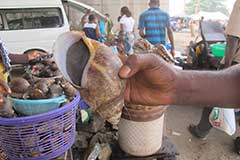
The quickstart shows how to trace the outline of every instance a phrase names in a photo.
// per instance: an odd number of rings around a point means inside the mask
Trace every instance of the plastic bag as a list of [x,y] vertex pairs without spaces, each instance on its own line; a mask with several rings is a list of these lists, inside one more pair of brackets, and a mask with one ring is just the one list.
[[233,135],[235,133],[236,129],[236,123],[234,109],[224,108],[214,107],[209,117],[209,121],[212,125],[213,127],[225,132],[229,135]]

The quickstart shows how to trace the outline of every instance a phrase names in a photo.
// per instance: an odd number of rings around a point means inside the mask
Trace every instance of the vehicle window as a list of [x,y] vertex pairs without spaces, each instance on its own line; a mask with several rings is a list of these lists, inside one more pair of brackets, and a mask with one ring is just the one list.
[[8,22],[8,27],[10,30],[23,29],[23,14],[21,13],[8,13],[7,15],[6,13],[7,24]]
[[71,29],[76,30],[80,30],[82,29],[81,20],[83,15],[84,17],[85,12],[84,14],[84,11],[82,11],[73,7],[69,6],[68,8],[68,12],[69,12],[68,18],[71,28]]
[[2,16],[0,13],[0,30],[3,30],[4,28]]
[[63,25],[63,21],[60,9],[55,8],[51,8],[47,9],[46,8],[42,9],[38,8],[40,9],[26,9],[12,10],[8,10],[6,13],[6,17],[8,25],[9,30],[26,29],[49,28],[53,28],[60,27]]

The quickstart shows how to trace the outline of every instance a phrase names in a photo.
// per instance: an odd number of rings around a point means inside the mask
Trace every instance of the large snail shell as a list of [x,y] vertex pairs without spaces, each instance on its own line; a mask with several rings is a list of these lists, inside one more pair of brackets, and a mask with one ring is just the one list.
[[122,63],[118,56],[114,54],[110,48],[96,41],[89,39],[81,32],[67,32],[59,37],[57,41],[54,50],[54,56],[59,69],[63,74],[66,79],[80,89],[81,97],[87,102],[91,109],[99,113],[102,117],[108,121],[113,124],[117,124],[120,118],[121,113],[123,106],[124,101],[123,98],[123,93],[125,85],[125,82],[119,78],[118,73]]
[[101,45],[97,50],[94,58],[91,64],[87,73],[86,77],[82,77],[82,80],[86,80],[84,88],[87,88],[87,90],[82,90],[81,93],[82,96],[92,108],[96,110],[101,116],[110,122],[114,124],[118,123],[120,119],[121,113],[124,103],[123,96],[123,92],[125,84],[124,81],[120,80],[118,73],[119,70],[122,65],[121,60],[116,56],[112,54],[111,49],[105,46]]

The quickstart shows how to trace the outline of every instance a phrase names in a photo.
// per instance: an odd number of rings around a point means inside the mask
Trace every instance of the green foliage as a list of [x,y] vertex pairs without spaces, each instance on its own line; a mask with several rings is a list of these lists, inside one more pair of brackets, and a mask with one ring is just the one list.
[[[229,15],[229,13],[224,3],[227,0],[200,0],[199,11],[214,12],[219,11],[227,15]],[[194,14],[196,10],[197,5],[199,0],[191,0],[190,2],[186,4],[186,13],[189,14]]]

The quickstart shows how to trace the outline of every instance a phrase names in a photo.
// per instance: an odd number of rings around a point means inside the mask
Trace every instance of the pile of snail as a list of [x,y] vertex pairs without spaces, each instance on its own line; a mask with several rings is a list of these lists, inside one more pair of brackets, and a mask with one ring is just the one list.
[[[68,82],[61,78],[49,79],[42,79],[38,80],[33,83],[21,77],[13,79],[9,84],[9,88],[10,86],[12,93],[8,96],[19,99],[28,99],[33,100],[44,99],[55,98],[60,96],[64,94],[67,98],[67,102],[66,103],[70,102],[75,96],[77,92],[77,90]],[[13,107],[11,102],[8,98],[4,97],[3,98],[3,102],[0,103],[0,117],[11,118],[16,116],[15,111],[14,113]]]
[[32,74],[37,77],[44,78],[54,77],[61,76],[61,73],[58,68],[55,62],[52,58],[51,58],[46,57],[39,61],[33,62],[32,62],[30,66],[31,74]]
[[77,91],[70,83],[65,81],[65,80],[60,78],[50,79],[40,79],[33,83],[21,77],[13,79],[9,84],[10,89],[11,87],[12,92],[10,96],[14,98],[21,99],[30,99],[34,100],[39,99],[44,99],[55,98],[60,96],[64,94],[69,98],[71,98],[75,96]]

